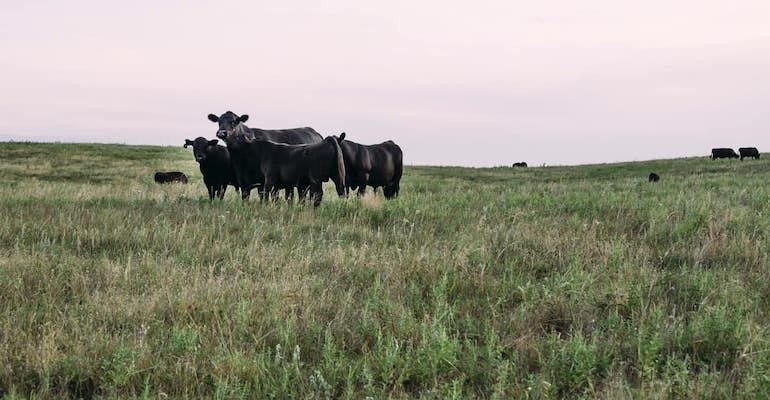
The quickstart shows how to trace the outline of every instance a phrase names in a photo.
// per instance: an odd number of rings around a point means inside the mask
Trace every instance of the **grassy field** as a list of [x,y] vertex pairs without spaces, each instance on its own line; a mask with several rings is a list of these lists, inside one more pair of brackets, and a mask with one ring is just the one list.
[[[696,158],[574,167],[468,169],[444,167],[406,167],[400,198],[387,202],[380,197],[337,199],[330,187],[320,208],[241,202],[233,191],[221,202],[210,203],[189,149],[140,146],[1,143],[0,147],[0,394],[8,398],[397,398],[766,398],[770,392],[770,259],[770,162]],[[192,179],[189,185],[158,186],[151,179],[156,170],[183,170]],[[653,170],[662,176],[660,184],[649,184],[645,178]]]

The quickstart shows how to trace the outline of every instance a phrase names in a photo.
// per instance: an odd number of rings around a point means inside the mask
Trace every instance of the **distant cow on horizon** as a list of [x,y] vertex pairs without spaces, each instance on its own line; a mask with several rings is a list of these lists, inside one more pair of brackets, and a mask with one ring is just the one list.
[[739,155],[731,148],[713,148],[711,151],[711,159],[713,160],[721,158],[739,158]]
[[517,162],[512,165],[514,167],[520,167],[527,168],[528,166],[526,162]]
[[739,150],[740,156],[740,160],[742,160],[749,157],[751,158],[758,159],[760,158],[760,154],[757,148],[753,147],[740,147]]
[[184,173],[176,171],[164,172],[155,172],[154,181],[159,184],[164,184],[178,182],[185,184],[189,183],[188,182],[188,178]]
[[649,174],[648,181],[654,183],[658,182],[660,180],[660,176],[654,172]]

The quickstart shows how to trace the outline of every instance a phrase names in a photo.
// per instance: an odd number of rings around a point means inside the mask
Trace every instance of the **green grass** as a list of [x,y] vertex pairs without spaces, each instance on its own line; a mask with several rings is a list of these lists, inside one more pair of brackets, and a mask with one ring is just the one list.
[[[442,167],[406,167],[400,198],[388,202],[379,197],[338,200],[329,186],[321,208],[241,202],[232,191],[223,203],[209,201],[189,149],[140,146],[0,143],[0,394],[10,398],[375,398],[764,398],[770,391],[770,262],[770,161],[745,162],[697,158],[571,167],[470,169]],[[154,170],[182,170],[192,179],[189,185],[158,186],[151,181]],[[645,179],[652,170],[663,177],[658,185]]]

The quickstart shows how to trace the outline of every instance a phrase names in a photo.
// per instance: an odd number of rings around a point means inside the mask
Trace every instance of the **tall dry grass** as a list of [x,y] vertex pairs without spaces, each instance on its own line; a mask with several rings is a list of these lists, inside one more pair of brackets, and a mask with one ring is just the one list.
[[[407,167],[400,199],[385,202],[381,196],[341,199],[328,195],[320,208],[242,202],[231,192],[224,202],[209,202],[191,155],[181,149],[133,146],[0,143],[0,393],[9,398],[160,398],[414,398],[756,398],[770,393],[768,330],[769,162],[686,159],[560,168],[486,169]],[[157,186],[151,174],[160,169],[185,171],[192,178],[189,185]],[[663,177],[658,185],[647,184],[645,177],[653,170]]]

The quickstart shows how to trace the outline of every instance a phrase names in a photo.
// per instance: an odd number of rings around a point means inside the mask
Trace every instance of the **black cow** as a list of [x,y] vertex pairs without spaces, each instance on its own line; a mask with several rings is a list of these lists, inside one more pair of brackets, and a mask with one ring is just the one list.
[[757,148],[753,147],[741,147],[740,149],[739,147],[740,158],[741,162],[744,158],[752,157],[750,158],[758,159],[760,158],[760,154]]
[[721,158],[739,158],[739,157],[732,148],[713,148],[711,151],[711,159],[713,160]]
[[[248,198],[253,187],[261,187],[264,182],[264,177],[259,169],[259,161],[250,159],[254,154],[251,143],[255,141],[269,141],[294,145],[318,143],[322,141],[323,137],[313,129],[309,127],[280,130],[266,130],[247,127],[244,123],[250,118],[246,114],[239,116],[230,111],[228,111],[218,117],[213,114],[208,114],[208,119],[219,124],[219,128],[216,134],[218,138],[223,139],[228,148],[236,177],[241,190],[241,195],[244,200]],[[306,191],[307,187],[299,187],[300,191]],[[289,192],[286,197],[290,197]]]
[[[323,196],[322,184],[330,179],[334,182],[338,195],[343,196],[345,192],[345,165],[340,143],[344,141],[345,133],[338,138],[328,137],[319,143],[300,145],[291,145],[269,141],[255,141],[250,143],[250,149],[253,153],[249,159],[256,160],[260,171],[264,178],[264,189],[261,193],[261,199],[264,201],[277,190],[285,189],[287,200],[295,187],[302,188],[308,188],[316,208],[320,203]],[[300,201],[304,200],[307,190],[299,190],[300,196]]]
[[373,187],[376,193],[377,187],[382,187],[386,198],[392,198],[398,196],[403,168],[402,149],[392,141],[388,141],[373,145],[363,145],[346,140],[340,143],[344,156],[347,179],[346,184],[346,195],[352,189],[358,189],[358,195],[363,197],[367,185]]
[[513,164],[513,167],[520,167],[527,168],[528,166],[526,162],[517,162]]
[[649,174],[648,181],[654,183],[659,181],[660,180],[660,176],[654,172]]
[[221,200],[224,196],[228,185],[234,186],[237,192],[239,188],[227,148],[217,144],[219,140],[209,140],[203,137],[199,137],[194,140],[186,139],[184,147],[192,146],[195,159],[199,164],[200,170],[203,176],[203,180],[208,192],[211,201],[216,196]]
[[188,179],[184,173],[176,171],[164,172],[155,172],[154,179],[157,184],[162,184],[178,182],[185,184],[188,182]]

